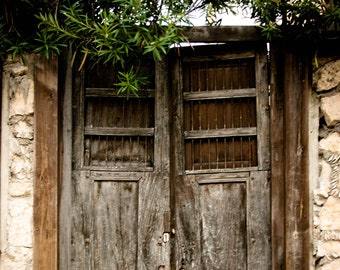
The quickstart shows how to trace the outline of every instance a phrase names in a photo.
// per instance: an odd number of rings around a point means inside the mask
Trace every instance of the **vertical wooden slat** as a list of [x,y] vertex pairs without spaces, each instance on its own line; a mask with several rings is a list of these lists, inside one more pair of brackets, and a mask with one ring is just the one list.
[[312,218],[310,210],[311,209],[310,186],[311,172],[309,169],[310,163],[310,145],[313,141],[310,132],[311,125],[309,121],[310,119],[310,112],[309,108],[311,101],[312,86],[311,63],[312,63],[311,56],[309,51],[304,51],[300,64],[301,69],[300,78],[300,89],[302,97],[304,97],[302,103],[302,133],[301,135],[303,147],[305,150],[302,159],[301,169],[303,173],[303,183],[300,203],[302,207],[303,212],[300,212],[300,217],[302,220],[303,225],[302,229],[303,247],[303,266],[305,269],[309,269],[312,262],[312,252],[310,247],[312,230],[311,229],[312,224],[311,220]]
[[[74,77],[72,91],[72,161],[71,208],[71,212],[70,221],[71,225],[70,254],[70,260],[67,267],[60,269],[62,270],[73,269],[93,269],[93,255],[92,257],[94,235],[93,232],[93,211],[92,207],[93,199],[92,180],[88,171],[80,171],[83,164],[83,143],[84,117],[83,113],[84,109],[84,87],[85,73],[83,69],[79,72],[74,72]],[[92,150],[93,140],[91,136],[91,143],[89,156],[90,164],[92,161]]]
[[286,156],[285,169],[286,184],[285,188],[286,194],[285,212],[286,216],[285,228],[286,232],[285,238],[286,244],[286,269],[307,269],[309,265],[309,256],[308,245],[309,209],[308,196],[309,192],[308,185],[307,159],[308,147],[308,115],[306,103],[308,99],[304,98],[304,94],[308,94],[309,80],[308,76],[309,72],[308,56],[303,52],[288,47],[285,53],[284,89],[285,97],[285,127],[286,147],[285,152]]
[[159,157],[155,161],[155,167],[162,169],[168,170],[169,166],[169,142],[170,138],[169,131],[169,125],[168,121],[169,117],[169,96],[168,67],[168,62],[165,58],[162,62],[156,62],[156,103],[155,112],[156,116],[155,123],[155,132],[158,136],[155,137],[155,156]]
[[35,140],[35,171],[34,194],[34,250],[33,265],[36,270],[42,269],[57,270],[57,252],[58,220],[58,120],[58,62],[55,56],[48,60],[37,55],[35,61],[35,101],[34,112],[35,132],[34,136]]
[[62,164],[60,172],[61,178],[59,189],[60,193],[59,200],[60,204],[59,213],[63,213],[59,217],[59,233],[59,241],[58,239],[59,246],[58,261],[59,265],[59,269],[69,269],[71,242],[71,222],[70,218],[71,214],[71,201],[72,179],[71,172],[72,174],[72,69],[71,64],[72,52],[70,48],[64,60],[63,67],[64,72],[61,74],[63,81],[63,85],[59,88],[62,93],[62,101],[60,105],[62,112],[62,142],[60,152],[61,160]]
[[[166,57],[161,61],[157,61],[155,65],[155,126],[154,149],[154,171],[151,176],[142,182],[145,186],[139,196],[140,203],[139,224],[139,244],[140,242],[138,269],[170,269],[170,243],[166,243],[162,242],[163,232],[168,229],[170,225],[164,227],[164,213],[170,212],[170,163],[169,156],[170,152],[169,117],[169,91],[168,68],[168,61]],[[158,242],[157,246],[154,245],[157,240]]]
[[307,161],[308,145],[308,109],[306,95],[308,95],[310,87],[309,70],[309,57],[306,51],[298,50],[287,44],[275,44],[272,48],[272,63],[271,104],[272,172],[272,207],[273,269],[309,269],[309,202],[308,173]]
[[271,194],[272,236],[272,270],[284,270],[284,261],[285,251],[284,240],[285,208],[284,200],[285,194],[284,190],[285,182],[284,170],[285,158],[284,149],[285,149],[283,132],[284,128],[284,123],[283,118],[284,110],[283,106],[284,102],[284,98],[282,86],[283,84],[281,75],[284,67],[282,50],[281,52],[278,47],[273,46],[271,50],[271,84],[270,88],[271,92],[271,115],[270,119],[271,145]]
[[268,127],[269,125],[269,119],[270,113],[269,109],[268,88],[266,59],[266,55],[264,49],[265,44],[262,44],[263,48],[260,49],[256,56],[256,80],[257,102],[257,120],[258,142],[258,166],[260,170],[268,170],[270,165],[270,148],[269,135],[270,135]]
[[250,178],[247,184],[247,211],[248,215],[247,220],[247,240],[248,240],[247,244],[248,252],[247,251],[248,260],[247,269],[256,269],[267,270],[271,269],[271,263],[270,218],[270,212],[265,210],[270,208],[270,182],[268,178],[268,171],[252,171],[250,174]]

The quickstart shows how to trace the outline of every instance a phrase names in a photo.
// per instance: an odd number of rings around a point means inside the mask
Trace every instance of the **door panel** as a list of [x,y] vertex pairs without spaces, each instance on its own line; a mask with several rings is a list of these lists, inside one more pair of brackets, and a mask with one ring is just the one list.
[[[81,173],[78,180],[84,183],[78,182],[75,187],[78,202],[74,204],[73,225],[73,242],[74,246],[73,255],[72,269],[136,269],[137,257],[137,240],[134,238],[137,234],[138,208],[138,181],[114,181],[107,179],[102,179]],[[79,203],[82,199],[83,203]]]
[[94,214],[96,212],[94,224],[94,254],[95,260],[94,265],[95,269],[111,270],[118,269],[136,269],[137,247],[136,237],[138,228],[138,182],[130,181],[95,181],[94,186]]
[[252,51],[227,51],[220,55],[214,55],[214,50],[207,47],[187,56],[184,51],[174,64],[172,76],[174,101],[173,122],[173,174],[174,181],[172,192],[173,226],[175,230],[172,258],[173,269],[260,269],[270,269],[270,182],[268,178],[269,163],[268,100],[264,52]]
[[199,194],[201,225],[200,227],[202,234],[200,241],[202,242],[202,269],[245,269],[246,265],[246,222],[245,218],[246,208],[246,190],[245,183],[240,182],[236,184],[230,183],[207,184],[199,185]]
[[241,181],[237,183],[228,182],[226,178],[217,182],[213,181],[209,182],[205,180],[201,181],[194,176],[188,176],[186,181],[192,183],[184,186],[178,189],[182,194],[176,202],[181,205],[177,208],[176,223],[176,244],[179,243],[176,247],[176,260],[178,263],[174,269],[246,269],[246,256],[247,252],[246,231],[246,221],[244,217],[246,210],[246,191],[245,182]]
[[175,269],[222,269],[270,269],[270,184],[267,171],[251,171],[247,172],[188,175],[176,183],[176,236],[175,249],[177,265]]
[[[139,90],[140,97],[127,97],[116,93],[112,85],[105,85],[92,71],[77,73],[73,99],[73,146],[72,189],[70,193],[70,205],[72,213],[70,224],[71,229],[70,246],[71,260],[60,265],[60,269],[71,270],[87,269],[98,270],[128,269],[141,270],[170,268],[170,248],[163,236],[165,231],[170,232],[164,220],[170,211],[169,204],[169,138],[167,106],[168,89],[158,82],[155,89]],[[167,70],[158,64],[156,76],[160,78],[159,73],[167,74]],[[105,76],[110,76],[106,69]]]

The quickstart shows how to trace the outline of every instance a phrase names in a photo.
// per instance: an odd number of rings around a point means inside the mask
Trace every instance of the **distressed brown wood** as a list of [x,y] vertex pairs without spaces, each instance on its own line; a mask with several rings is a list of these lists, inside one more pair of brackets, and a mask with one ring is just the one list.
[[285,227],[286,269],[307,269],[309,266],[309,199],[307,155],[308,151],[308,106],[304,95],[308,95],[310,87],[309,66],[310,61],[308,52],[297,49],[288,45],[285,51],[284,87],[285,101],[285,132],[286,146],[285,153],[286,157],[285,168],[285,190],[286,194],[285,213],[286,218]]
[[[59,122],[54,109],[57,103],[56,84],[56,67],[38,59],[36,67],[36,136],[36,169],[34,227],[34,243],[37,250],[34,256],[34,264],[39,269],[56,269],[57,231],[57,219],[55,215],[58,205],[56,184],[58,179],[59,164],[63,164],[63,178],[60,184],[60,245],[60,269],[91,269],[108,267],[107,262],[113,263],[115,268],[129,267],[140,269],[151,269],[155,267],[170,267],[169,259],[170,245],[163,242],[163,231],[169,231],[169,201],[172,206],[171,215],[172,266],[177,268],[203,265],[208,269],[212,258],[223,262],[228,251],[218,243],[211,243],[208,232],[201,232],[202,217],[204,212],[204,224],[208,224],[217,212],[209,212],[210,204],[216,204],[217,198],[211,195],[216,192],[222,200],[235,202],[238,206],[238,213],[248,213],[253,206],[254,215],[248,216],[255,221],[248,225],[246,239],[232,234],[228,240],[237,238],[240,244],[236,250],[242,252],[246,241],[248,255],[256,257],[257,249],[267,256],[252,260],[242,257],[240,264],[246,262],[253,269],[265,269],[272,264],[272,269],[303,269],[308,266],[309,255],[308,190],[306,171],[307,136],[306,105],[301,98],[309,88],[308,61],[304,52],[286,49],[276,44],[277,50],[272,47],[271,122],[271,157],[265,139],[258,142],[259,158],[257,167],[241,168],[220,168],[214,173],[208,168],[197,170],[186,170],[183,155],[186,151],[183,144],[183,135],[194,134],[195,138],[201,136],[182,124],[191,122],[183,118],[183,102],[187,104],[205,99],[265,96],[264,88],[264,54],[259,57],[253,48],[243,54],[233,52],[219,59],[220,47],[215,47],[214,56],[205,56],[198,50],[191,52],[184,62],[196,60],[195,54],[200,54],[198,63],[231,57],[238,59],[245,57],[254,58],[255,65],[260,67],[255,75],[257,84],[230,91],[215,86],[213,82],[204,83],[210,91],[199,92],[197,86],[193,91],[182,94],[181,89],[187,82],[182,82],[182,74],[186,72],[178,61],[174,66],[172,85],[174,90],[170,99],[167,78],[168,69],[165,62],[158,64],[155,80],[157,85],[152,85],[141,96],[145,98],[155,98],[155,126],[150,128],[150,119],[146,120],[143,132],[124,133],[124,126],[117,127],[123,135],[156,137],[153,143],[155,154],[152,166],[139,167],[133,164],[118,168],[93,165],[83,166],[86,162],[84,131],[87,121],[101,121],[100,117],[92,119],[84,116],[86,98],[102,97],[107,98],[117,97],[112,86],[116,79],[108,68],[103,74],[99,68],[89,79],[81,72],[74,80],[73,102],[70,106],[70,82],[65,83],[64,106],[65,118],[69,117],[71,108],[73,115],[73,125],[64,125],[71,120],[64,120],[63,140],[58,143],[56,128]],[[216,42],[221,41],[251,41],[254,46],[260,41],[258,29],[254,27],[232,27],[202,28],[187,29],[190,41]],[[272,243],[271,263],[265,264],[268,257],[267,238],[259,236],[268,234],[267,225],[258,229],[262,209],[267,208],[266,201],[261,199],[254,205],[245,204],[242,196],[249,196],[249,202],[256,200],[252,196],[258,192],[265,198],[268,194],[268,157],[271,161]],[[137,234],[137,243],[112,232],[111,228],[117,228],[115,221],[106,222],[109,216],[121,216],[123,212],[130,221],[126,227],[123,219],[121,223],[128,235]],[[267,104],[264,98],[256,102],[257,107],[264,109],[256,122],[260,138],[268,136],[267,121]],[[113,136],[118,135],[112,131],[112,124],[106,116],[104,124],[89,129],[90,135]],[[118,249],[98,235],[99,231],[117,239],[119,243],[131,251],[126,253]],[[238,81],[213,68],[206,72],[209,76],[215,72],[233,84]],[[241,217],[233,223],[223,213],[221,221],[240,228],[243,223]],[[219,219],[212,227],[212,240],[223,230]],[[213,104],[204,104],[205,111],[219,115]],[[120,259],[113,262],[109,252],[115,252]],[[219,118],[211,122],[204,120],[206,125],[213,123],[220,125]],[[122,195],[120,199],[110,197],[110,192]],[[249,45],[240,44],[236,50],[241,51]],[[169,109],[172,115],[171,132],[169,128]],[[62,160],[55,157],[58,152],[64,152]],[[169,134],[171,134],[171,152],[169,161]],[[100,113],[107,114],[114,111],[106,108]],[[122,205],[121,212],[112,206],[117,204]],[[222,258],[213,249],[222,249]],[[205,250],[202,258],[195,250]],[[253,185],[252,178],[258,179],[259,185]],[[126,201],[131,201],[131,208],[127,209]],[[88,112],[99,107],[89,106]],[[219,136],[219,131],[207,131]],[[109,248],[98,254],[107,244]],[[230,260],[236,267],[239,262]],[[71,169],[66,169],[72,163],[72,180]],[[72,159],[68,151],[74,152]],[[173,169],[169,179],[169,168]],[[182,241],[182,245],[177,243],[178,238]],[[263,124],[257,121],[265,118]],[[72,127],[73,138],[69,136]],[[63,151],[58,151],[59,146],[63,147]],[[53,169],[45,164],[53,164]],[[129,261],[134,256],[136,262]],[[103,211],[109,206],[108,212]]]
[[110,136],[111,135],[132,136],[153,136],[154,134],[154,128],[120,128],[100,127],[95,128],[93,127],[85,127],[84,135],[106,135]]
[[[63,269],[158,269],[170,267],[170,245],[165,244],[163,232],[170,233],[169,215],[164,213],[170,213],[169,202],[170,191],[169,164],[169,115],[168,82],[165,78],[168,71],[167,61],[156,63],[155,90],[144,95],[145,100],[111,95],[106,90],[109,86],[102,85],[100,89],[96,88],[95,81],[91,81],[83,71],[76,76],[73,98],[73,156],[72,187],[72,210],[70,246],[71,250],[70,261],[64,264]],[[152,155],[146,167],[143,162],[144,153],[138,145],[144,145],[144,137],[151,137],[150,144],[150,152],[144,152]],[[118,153],[122,148],[109,148],[126,142],[128,146],[124,155]],[[99,153],[104,153],[104,158],[100,158]],[[136,155],[139,159],[134,160],[132,155]],[[119,159],[125,156],[129,159]],[[93,88],[86,88],[89,84]]]
[[35,58],[35,77],[34,81],[35,89],[34,115],[35,129],[34,136],[35,140],[34,199],[34,211],[33,215],[34,231],[34,246],[33,265],[34,269],[57,269],[58,239],[58,163],[59,159],[58,154],[59,153],[58,134],[58,62],[55,56],[48,60],[37,55]]
[[138,190],[139,186],[138,182],[134,182],[126,181],[123,183],[116,181],[107,181],[103,182],[95,182],[94,187],[94,231],[95,237],[93,245],[94,269],[137,269],[137,259],[138,242],[136,238],[138,227]]
[[309,216],[309,194],[307,166],[308,140],[308,105],[305,96],[309,95],[310,86],[308,50],[299,48],[284,43],[273,46],[272,55],[271,111],[272,157],[272,228],[273,248],[272,252],[273,264],[273,269],[308,269],[310,257]]
[[59,108],[61,111],[61,122],[60,139],[60,165],[59,198],[59,232],[58,247],[59,245],[58,254],[58,269],[67,269],[68,263],[71,259],[71,241],[70,243],[71,235],[71,206],[72,174],[72,77],[72,65],[71,67],[72,52],[71,47],[63,56],[59,58],[59,67],[63,67],[61,71],[59,68],[59,81],[60,101]]
[[213,55],[200,55],[198,58],[197,56],[195,57],[191,56],[191,57],[186,56],[183,60],[184,64],[186,62],[190,62],[194,61],[198,62],[210,60],[233,60],[240,59],[253,58],[256,56],[255,55],[254,51],[248,51],[244,52],[227,52],[223,55],[217,55],[211,54]]
[[248,269],[272,269],[271,264],[271,225],[270,214],[268,210],[271,206],[270,197],[270,187],[271,185],[268,171],[251,171],[249,180],[247,183],[247,224],[247,253],[248,259],[247,263]]
[[255,88],[246,88],[248,89],[243,89],[223,90],[204,92],[187,92],[183,93],[183,96],[185,100],[189,100],[210,99],[222,99],[227,98],[248,97],[253,97],[256,95]]
[[[202,236],[200,236],[202,245],[201,248],[202,252],[201,257],[201,264],[199,261],[196,268],[207,269],[247,269],[247,251],[246,216],[246,183],[238,182],[240,183],[209,184],[199,185],[198,190],[200,194],[197,202],[199,206],[200,223]],[[215,207],[219,205],[224,208]]]
[[[116,90],[117,89],[111,88],[91,88],[87,87],[85,90],[86,92],[86,96],[89,97],[96,97],[100,96],[105,97],[119,97],[126,98],[126,94],[120,93],[119,95]],[[155,95],[155,90],[153,89],[143,89],[143,91],[140,91],[138,94],[139,97],[154,97]]]
[[257,116],[258,148],[258,170],[270,170],[270,131],[269,126],[270,116],[269,99],[268,76],[268,66],[265,45],[263,43],[261,47],[260,45],[255,59],[256,73],[255,71],[257,97],[256,102],[257,110],[256,114]]
[[195,27],[189,28],[184,32],[190,42],[221,42],[225,41],[228,42],[257,41],[261,41],[260,28],[253,26],[229,26],[213,27],[204,26],[200,27]]
[[221,130],[210,130],[196,131],[198,130],[192,131],[186,131],[185,130],[184,135],[186,139],[205,138],[227,137],[246,136],[253,136],[257,134],[257,129],[258,128],[255,127],[251,128],[237,128],[231,129],[233,128]]
[[[225,63],[197,66],[191,55],[192,67],[187,60],[182,66],[179,58],[174,64],[172,76],[173,86],[173,122],[172,154],[173,166],[172,203],[174,219],[175,237],[172,252],[172,269],[271,269],[270,222],[270,179],[268,175],[270,161],[268,124],[269,120],[268,96],[266,84],[265,54],[261,49],[251,61],[255,65],[250,65],[246,69],[230,67]],[[218,110],[219,103],[212,98],[220,99],[215,86],[219,85],[223,87],[216,87],[222,91],[225,87],[234,89],[255,88],[255,75],[251,76],[251,67],[256,70],[256,90],[250,98],[256,100],[257,108],[248,115],[235,97],[235,103],[231,103],[228,114]],[[223,160],[223,156],[242,157],[242,145],[248,140],[237,141],[238,136],[244,133],[255,137],[256,144],[260,146],[257,153],[262,162],[251,164],[236,160]],[[187,99],[193,92],[195,96],[196,105]],[[245,74],[249,74],[248,80],[238,81]],[[232,139],[229,145],[225,140],[229,135]],[[244,107],[252,108],[253,100]],[[198,165],[193,165],[196,159],[200,159]],[[267,130],[259,132],[257,126]],[[243,62],[234,63],[235,67]],[[222,108],[228,108],[224,102]],[[228,148],[234,148],[230,154]],[[213,59],[219,59],[216,55]]]
[[273,46],[271,49],[271,81],[270,88],[271,92],[270,98],[271,102],[270,113],[271,151],[271,206],[272,212],[271,216],[272,230],[271,234],[272,240],[272,268],[276,270],[285,270],[285,185],[285,142],[283,134],[284,126],[284,99],[283,80],[284,56],[283,51],[277,46]]

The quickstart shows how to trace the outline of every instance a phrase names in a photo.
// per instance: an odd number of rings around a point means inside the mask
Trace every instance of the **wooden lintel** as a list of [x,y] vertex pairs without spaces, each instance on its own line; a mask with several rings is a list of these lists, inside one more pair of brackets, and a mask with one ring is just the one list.
[[260,28],[255,26],[218,26],[214,27],[208,26],[204,26],[200,27],[196,27],[186,28],[184,35],[188,38],[189,42],[245,42],[249,41],[252,42],[257,41],[261,41]]

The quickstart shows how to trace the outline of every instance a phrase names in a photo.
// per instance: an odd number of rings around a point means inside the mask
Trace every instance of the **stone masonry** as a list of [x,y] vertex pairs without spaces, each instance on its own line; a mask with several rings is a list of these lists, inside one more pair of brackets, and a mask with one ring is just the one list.
[[312,238],[314,245],[313,255],[315,260],[315,269],[322,270],[333,270],[340,269],[340,60],[334,60],[325,64],[314,73],[313,80],[313,87],[319,97],[320,103],[319,156],[319,176],[316,187],[313,191],[314,195],[313,206],[313,234]]
[[3,93],[2,116],[1,175],[1,270],[25,270],[32,269],[33,239],[33,196],[34,140],[33,136],[34,132],[33,121],[34,90],[33,79],[33,57],[27,57],[22,61],[10,61],[6,62],[3,68]]

